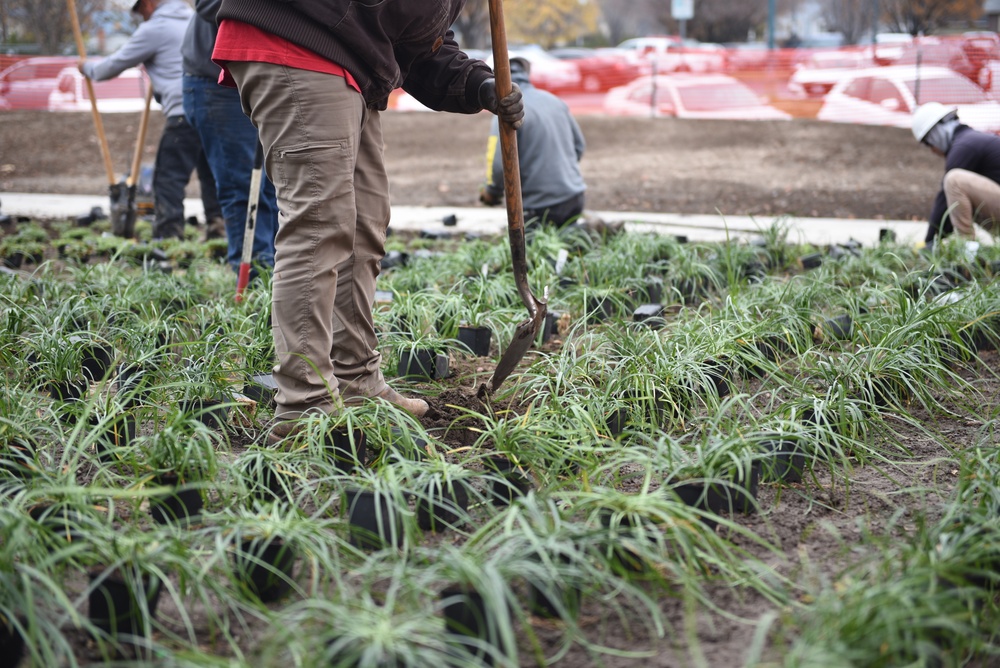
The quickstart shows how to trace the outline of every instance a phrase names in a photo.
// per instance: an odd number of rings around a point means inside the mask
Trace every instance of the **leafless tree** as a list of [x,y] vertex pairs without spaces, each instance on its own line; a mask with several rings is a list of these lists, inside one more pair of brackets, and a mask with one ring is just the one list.
[[[17,23],[23,28],[26,37],[33,38],[39,44],[42,54],[59,54],[65,46],[72,43],[72,30],[66,0],[0,0],[5,5],[6,19],[10,24]],[[76,7],[82,28],[85,32],[90,24],[90,16],[96,11],[105,7],[106,0],[77,0]]]
[[918,33],[931,34],[953,19],[973,19],[978,17],[981,12],[981,2],[977,0],[880,0],[883,20],[893,31],[906,32],[916,36]]
[[[708,42],[724,42],[745,40],[751,30],[763,35],[766,29],[769,7],[769,0],[741,0],[737,3],[730,0],[697,0],[693,19],[688,22],[687,34],[691,37]],[[657,3],[659,8],[657,17],[662,25],[670,32],[677,32],[677,21],[672,18],[670,2]],[[781,13],[790,11],[802,3],[802,0],[778,0],[776,4],[777,12]]]
[[828,29],[843,34],[845,44],[855,44],[863,37],[869,34],[876,19],[875,15],[880,0],[824,0],[822,10],[822,17]]
[[460,34],[461,46],[465,48],[489,48],[491,43],[488,4],[488,0],[467,0],[465,7],[453,26],[454,30]]
[[656,23],[657,7],[660,3],[655,0],[600,0],[601,16],[610,44],[617,44],[630,37],[636,36],[642,32],[644,28]]

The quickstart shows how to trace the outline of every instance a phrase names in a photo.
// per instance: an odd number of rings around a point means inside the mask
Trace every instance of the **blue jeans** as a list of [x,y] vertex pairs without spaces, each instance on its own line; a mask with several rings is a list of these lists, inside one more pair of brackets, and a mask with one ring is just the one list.
[[[235,269],[240,265],[255,150],[258,142],[257,130],[243,111],[238,90],[220,85],[210,78],[183,75],[183,104],[188,120],[198,133],[217,186],[218,196],[227,230],[229,264]],[[278,226],[278,212],[274,187],[266,175],[262,174],[262,184],[257,211],[252,258],[256,265],[274,266],[274,241]]]
[[183,203],[185,190],[193,171],[197,170],[205,213],[206,221],[221,214],[212,172],[203,152],[198,135],[182,115],[166,117],[164,129],[158,146],[154,169],[153,186],[155,217],[153,228],[153,238],[183,238],[185,221]]

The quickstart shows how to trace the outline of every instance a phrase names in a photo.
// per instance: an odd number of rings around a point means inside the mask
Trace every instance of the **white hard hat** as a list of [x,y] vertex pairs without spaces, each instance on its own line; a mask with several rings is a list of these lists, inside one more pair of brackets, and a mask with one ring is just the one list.
[[957,114],[955,107],[949,107],[937,102],[929,102],[920,106],[914,113],[912,117],[912,133],[917,141],[922,141],[936,124],[949,117]]

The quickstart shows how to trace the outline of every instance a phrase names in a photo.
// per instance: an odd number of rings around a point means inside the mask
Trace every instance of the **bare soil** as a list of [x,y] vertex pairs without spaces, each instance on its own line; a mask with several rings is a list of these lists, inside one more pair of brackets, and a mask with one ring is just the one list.
[[[943,163],[915,142],[908,130],[824,123],[803,118],[787,122],[740,122],[582,116],[578,119],[589,145],[581,165],[588,185],[588,209],[766,216],[783,215],[910,220],[926,218],[941,177]],[[394,205],[477,206],[478,187],[485,174],[485,144],[490,116],[387,112],[382,118]],[[106,191],[107,179],[92,119],[88,113],[7,112],[0,114],[0,191],[94,194]],[[117,178],[128,168],[137,134],[139,114],[104,114],[103,121]],[[142,162],[152,164],[163,121],[157,114],[152,117]],[[196,178],[188,194],[196,193]]]
[[[916,144],[906,130],[827,124],[805,120],[754,123],[602,118],[580,117],[589,148],[583,162],[590,209],[771,216],[779,214],[921,220],[927,213],[941,175],[941,162]],[[966,410],[954,418],[931,417],[912,406],[923,431],[891,416],[886,418],[899,429],[872,445],[894,455],[895,465],[857,466],[847,473],[850,484],[824,473],[791,487],[761,486],[759,514],[736,519],[781,549],[777,555],[749,543],[742,546],[793,579],[830,575],[865,553],[860,548],[863,531],[882,532],[895,512],[935,514],[955,485],[954,451],[974,441],[983,421]],[[758,620],[775,608],[769,601],[725,584],[709,585],[716,604],[726,615],[700,607],[693,628],[684,621],[690,612],[681,598],[663,598],[664,617],[674,626],[663,640],[643,636],[637,620],[625,626],[594,601],[581,614],[581,629],[590,640],[631,651],[649,650],[649,658],[597,657],[577,644],[556,664],[562,666],[743,666]],[[483,172],[488,117],[387,113],[383,119],[393,202],[402,205],[474,206]],[[102,194],[108,186],[89,115],[10,112],[0,114],[0,191]],[[459,415],[455,405],[481,410],[474,388],[493,371],[489,361],[457,360],[457,372],[431,400],[432,410],[425,420],[427,428],[445,428]],[[137,113],[104,116],[116,167],[121,170],[129,161],[138,125]],[[1000,400],[1000,383],[993,374],[1000,364],[997,352],[987,352],[969,376],[982,394],[984,412]],[[557,648],[564,629],[543,619],[532,621],[545,649]],[[143,161],[152,162],[163,119],[154,116]],[[467,445],[461,432],[452,430],[447,437],[454,446]],[[532,665],[529,648],[523,648],[524,665]]]

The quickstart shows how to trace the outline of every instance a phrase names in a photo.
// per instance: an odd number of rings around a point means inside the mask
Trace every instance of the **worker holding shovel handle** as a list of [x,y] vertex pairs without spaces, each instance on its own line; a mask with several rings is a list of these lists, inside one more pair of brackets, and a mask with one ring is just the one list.
[[375,4],[344,0],[223,0],[218,16],[219,30],[213,59],[223,67],[223,81],[237,85],[244,109],[257,127],[264,153],[264,169],[275,185],[280,211],[272,286],[272,321],[277,362],[273,374],[277,389],[276,423],[270,429],[269,442],[276,443],[298,432],[297,418],[312,412],[332,413],[340,406],[373,398],[387,401],[419,417],[429,410],[425,400],[399,395],[383,378],[372,314],[376,284],[390,215],[388,179],[384,163],[380,112],[386,108],[390,92],[400,86],[431,109],[472,114],[487,108],[515,127],[524,115],[518,88],[500,97],[493,72],[484,62],[469,58],[460,50],[449,27],[458,17],[465,0],[383,0]]

